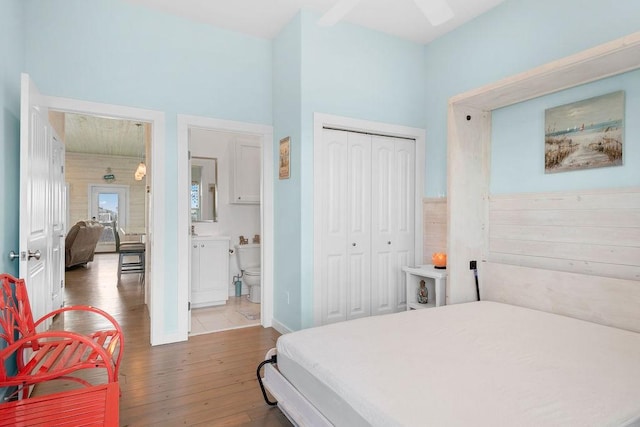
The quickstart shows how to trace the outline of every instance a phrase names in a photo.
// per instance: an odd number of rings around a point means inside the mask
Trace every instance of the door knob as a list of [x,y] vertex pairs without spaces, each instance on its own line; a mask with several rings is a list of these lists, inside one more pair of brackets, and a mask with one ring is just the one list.
[[33,252],[29,250],[28,253],[28,259],[34,258],[37,260],[39,260],[41,258],[41,254],[40,250],[35,250],[37,251]]
[[19,258],[20,255],[14,251],[12,249],[9,254],[9,258],[10,260],[14,260],[18,258]]

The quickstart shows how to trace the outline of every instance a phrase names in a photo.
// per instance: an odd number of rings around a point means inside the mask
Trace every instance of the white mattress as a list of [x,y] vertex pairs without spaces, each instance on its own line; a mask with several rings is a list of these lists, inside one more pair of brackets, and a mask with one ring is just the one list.
[[504,425],[613,426],[640,425],[640,334],[556,315],[492,302],[476,302],[361,319],[304,330],[281,336],[277,343],[279,371],[335,425],[419,426]]

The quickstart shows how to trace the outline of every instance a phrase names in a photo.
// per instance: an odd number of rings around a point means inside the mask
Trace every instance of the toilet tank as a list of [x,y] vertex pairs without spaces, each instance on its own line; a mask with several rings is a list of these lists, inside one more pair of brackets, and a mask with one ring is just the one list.
[[238,266],[240,270],[245,270],[249,268],[260,267],[261,263],[261,255],[260,244],[248,244],[244,245],[235,245]]

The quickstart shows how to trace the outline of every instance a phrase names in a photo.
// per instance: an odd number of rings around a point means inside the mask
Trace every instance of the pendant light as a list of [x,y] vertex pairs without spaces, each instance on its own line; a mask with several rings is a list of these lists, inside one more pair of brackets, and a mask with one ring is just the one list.
[[[141,181],[146,174],[146,166],[144,162],[144,154],[143,154],[134,174],[135,181]],[[141,129],[142,123],[136,123],[138,130],[139,138],[142,143],[142,147],[143,153],[145,147],[143,135],[141,132],[142,128]]]

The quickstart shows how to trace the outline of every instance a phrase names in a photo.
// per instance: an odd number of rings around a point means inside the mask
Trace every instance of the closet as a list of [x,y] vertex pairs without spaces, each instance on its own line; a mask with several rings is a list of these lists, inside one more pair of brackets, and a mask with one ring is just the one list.
[[320,270],[321,320],[322,324],[406,310],[406,292],[401,267],[414,264],[415,184],[415,140],[328,129],[324,129],[321,149],[323,162],[315,165],[315,171],[325,184],[318,199],[321,218],[320,227]]

